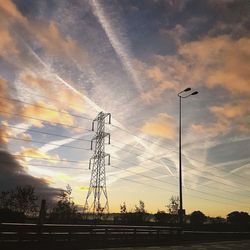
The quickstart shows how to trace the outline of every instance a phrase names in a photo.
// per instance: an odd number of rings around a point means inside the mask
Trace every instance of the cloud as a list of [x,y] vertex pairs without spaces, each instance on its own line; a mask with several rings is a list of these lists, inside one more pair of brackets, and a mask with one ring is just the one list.
[[174,118],[171,116],[165,113],[159,113],[158,116],[150,121],[146,122],[141,129],[142,132],[149,135],[154,136],[160,137],[172,140],[175,139],[176,135],[175,127],[174,122]]
[[[0,46],[0,54],[13,52],[17,53],[23,50],[23,43],[25,43],[25,40],[29,39],[29,43],[32,40],[36,40],[35,43],[36,47],[40,47],[41,48],[50,55],[53,55],[57,57],[64,57],[72,60],[76,62],[81,65],[85,64],[87,57],[87,53],[83,49],[79,47],[76,41],[67,35],[64,35],[54,21],[46,22],[41,22],[35,21],[31,22],[20,12],[15,4],[10,0],[0,1],[0,33],[1,37]],[[17,36],[15,37],[10,34],[10,30],[16,31]],[[22,35],[19,31],[21,27],[22,31]],[[27,57],[24,55],[19,55],[25,58]]]
[[27,24],[27,20],[19,11],[16,7],[16,5],[10,0],[2,1],[4,0],[0,1],[0,38],[1,36],[0,43],[0,55],[5,58],[7,58],[12,55],[17,55],[19,52],[18,43],[15,36],[13,35],[14,33],[12,27],[13,27],[18,23],[20,23],[26,26]]
[[67,58],[71,58],[75,60],[77,60],[77,62],[81,64],[85,64],[85,61],[87,57],[87,54],[83,52],[83,50],[79,48],[75,40],[74,40],[68,36],[64,36],[59,30],[56,23],[52,21],[51,21],[48,26],[43,24],[31,25],[30,26],[30,30],[32,33],[46,50],[48,53],[60,56],[64,55]]
[[182,25],[178,24],[176,24],[176,26],[174,28],[170,29],[164,29],[160,31],[161,33],[162,34],[167,37],[168,40],[169,38],[173,40],[174,44],[178,47],[183,43],[183,39],[187,36],[187,31]]
[[179,48],[179,54],[182,58],[181,61],[190,67],[190,75],[193,75],[192,80],[197,83],[204,82],[209,88],[222,87],[232,93],[241,94],[250,93],[249,82],[250,73],[249,69],[250,47],[250,38],[241,38],[237,40],[234,40],[228,36],[220,36],[216,37],[206,37],[199,41],[189,42]]
[[49,187],[46,180],[41,178],[36,178],[32,176],[27,174],[23,167],[23,166],[20,165],[10,153],[4,151],[0,151],[0,174],[1,190],[8,190],[13,188],[17,186],[18,185],[30,185],[34,187],[35,187],[36,193],[44,198],[48,198],[51,199],[55,198],[59,191],[53,188]]
[[215,116],[216,121],[214,122],[203,124],[205,125],[199,124],[193,124],[191,127],[194,131],[200,134],[205,134],[209,136],[216,136],[220,134],[226,134],[231,131],[235,131],[239,133],[248,133],[250,130],[249,123],[250,125],[250,105],[249,100],[243,100],[236,103],[228,103],[223,105],[217,106],[213,106],[209,107],[209,112]]
[[223,106],[213,106],[209,108],[210,112],[211,112],[217,116],[220,117],[230,118],[234,118],[245,117],[250,114],[250,101],[240,101],[240,102],[233,104],[226,104]]
[[250,74],[249,68],[250,52],[250,38],[244,37],[237,39],[233,39],[229,36],[223,35],[224,36],[212,37],[205,37],[199,40],[182,44],[179,47],[176,55],[168,55],[164,56],[156,55],[154,57],[154,65],[150,67],[145,66],[141,71],[144,74],[153,82],[153,87],[147,92],[142,95],[143,99],[150,102],[156,101],[160,101],[165,89],[175,90],[183,87],[183,83],[192,86],[205,86],[208,88],[215,88],[220,87],[230,92],[230,94],[248,96],[250,92],[249,84]]
[[42,159],[43,160],[48,160],[48,162],[53,163],[57,163],[60,158],[58,155],[50,155],[44,152],[42,152],[38,149],[36,148],[32,148],[22,147],[20,151],[17,154],[17,159],[25,163],[25,161],[29,161],[33,159],[34,157],[34,160],[40,160],[41,157]]
[[60,91],[56,89],[59,88],[55,83],[56,80],[53,80],[37,76],[36,74],[29,72],[24,72],[20,75],[20,79],[23,84],[32,89],[42,93],[44,96],[49,98],[50,102],[54,103],[57,107],[59,107],[63,109],[69,109],[77,111],[82,113],[84,109],[84,101],[82,97],[70,89],[63,86],[60,86]]
[[74,124],[74,118],[70,114],[63,110],[60,110],[54,106],[45,104],[44,102],[36,102],[38,103],[34,103],[34,105],[29,105],[23,106],[21,112],[20,110],[20,115],[22,116],[24,120],[29,121],[29,123],[37,127],[43,127],[43,123],[44,121],[49,123],[53,125],[55,125],[58,123],[65,127],[70,126]]
[[15,107],[14,103],[10,100],[3,99],[6,98],[10,98],[7,82],[6,80],[0,77],[0,89],[1,97],[3,97],[4,98],[0,98],[0,104],[1,108],[0,111],[0,115],[7,117],[11,115],[8,113],[12,113],[14,111]]
[[0,24],[0,38],[1,36],[0,43],[0,56],[6,57],[7,56],[13,54],[17,54],[18,52],[18,51],[15,40],[7,29]]
[[249,69],[250,51],[250,38],[244,37],[234,39],[229,36],[223,35],[215,37],[204,37],[199,40],[180,44],[176,54],[163,56],[157,55],[154,56],[154,63],[151,67],[143,65],[141,72],[145,74],[152,83],[152,87],[142,95],[142,99],[148,103],[161,102],[165,89],[175,91],[184,87],[183,84],[196,88],[200,87],[209,89],[212,91],[225,91],[230,101],[223,103],[223,101],[215,105],[207,104],[210,114],[214,115],[215,121],[204,124],[193,124],[192,129],[200,133],[214,136],[231,132],[249,132],[249,108],[250,90],[249,85],[250,73]]
[[26,133],[20,133],[19,136],[19,138],[23,139],[25,141],[31,141],[32,139],[31,135],[30,135]]
[[145,75],[153,85],[154,87],[149,90],[142,93],[141,96],[142,100],[146,103],[153,103],[161,100],[161,97],[164,93],[164,91],[169,90],[175,90],[178,85],[175,81],[171,81],[167,80],[167,77],[165,73],[163,73],[164,71],[163,67],[161,67],[158,65],[152,67],[144,68],[144,73],[146,73]]
[[101,3],[97,0],[91,0],[90,3],[93,9],[93,13],[95,14],[105,33],[122,64],[124,69],[132,80],[136,86],[140,93],[142,89],[141,80],[138,75],[136,71],[135,69],[134,71],[134,66],[131,54],[129,49],[128,48],[128,42],[126,38],[122,33],[117,27],[118,20],[114,18],[114,22],[117,25],[113,25],[110,18],[109,18],[108,14],[106,14],[104,9]]
[[13,19],[22,23],[26,23],[27,21],[27,20],[20,12],[17,8],[15,4],[10,0],[1,0],[0,3],[0,11],[8,17]]
[[6,145],[9,141],[9,136],[13,135],[12,134],[8,127],[8,122],[4,121],[2,121],[0,127],[0,147],[6,148],[5,147]]
[[206,137],[214,137],[221,134],[227,134],[230,130],[230,126],[228,121],[225,120],[220,122],[219,121],[212,123],[203,125],[201,124],[193,124],[191,125],[191,129],[197,134],[202,134],[203,136],[206,135]]

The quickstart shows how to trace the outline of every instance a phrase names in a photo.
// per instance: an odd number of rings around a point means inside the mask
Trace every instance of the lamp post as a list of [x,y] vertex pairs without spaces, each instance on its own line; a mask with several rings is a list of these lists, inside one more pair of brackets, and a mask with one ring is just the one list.
[[[181,128],[182,122],[181,117],[182,111],[181,106],[182,102],[182,98],[186,98],[192,95],[194,95],[198,94],[198,91],[194,91],[190,93],[191,88],[187,88],[177,94],[179,98],[179,195],[180,201],[179,218],[179,222],[182,227],[183,223],[183,218],[184,212],[183,208],[182,189],[182,160],[181,143]],[[189,92],[189,93],[185,94],[187,92]]]

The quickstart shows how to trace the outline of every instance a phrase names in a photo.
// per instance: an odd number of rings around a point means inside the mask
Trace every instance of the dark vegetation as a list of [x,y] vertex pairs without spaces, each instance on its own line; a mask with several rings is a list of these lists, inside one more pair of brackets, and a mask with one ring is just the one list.
[[[125,201],[120,206],[120,213],[101,214],[97,217],[93,217],[93,215],[88,213],[74,203],[71,195],[72,191],[71,187],[68,185],[64,191],[63,189],[54,202],[43,207],[43,209],[40,208],[41,200],[35,193],[35,189],[31,186],[18,186],[14,189],[6,191],[2,191],[0,194],[0,222],[20,222],[43,223],[81,224],[110,224],[133,225],[149,225],[172,226],[178,225],[178,215],[179,201],[178,197],[171,197],[166,211],[159,211],[155,214],[151,214],[146,211],[145,204],[141,199],[132,211],[128,211]],[[226,219],[219,217],[214,218],[208,217],[200,211],[193,211],[190,215],[186,215],[184,228],[188,230],[234,231],[250,231],[250,217],[248,213],[244,212],[234,211],[228,214]]]

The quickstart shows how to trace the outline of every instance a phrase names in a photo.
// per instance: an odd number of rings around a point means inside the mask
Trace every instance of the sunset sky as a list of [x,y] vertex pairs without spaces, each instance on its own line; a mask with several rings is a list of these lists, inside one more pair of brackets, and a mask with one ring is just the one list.
[[53,196],[58,189],[65,188],[68,183],[72,188],[74,200],[78,205],[84,205],[88,188],[91,172],[88,168],[88,162],[93,153],[90,149],[90,141],[94,135],[90,124],[100,111],[112,113],[112,125],[106,125],[106,131],[111,133],[111,145],[106,145],[106,152],[111,154],[111,166],[106,166],[109,203],[111,213],[119,211],[119,206],[125,201],[129,211],[140,200],[144,200],[147,211],[165,210],[171,196],[178,196],[178,117],[179,107],[177,93],[188,86],[200,93],[183,100],[182,126],[183,156],[183,204],[187,214],[197,209],[210,216],[224,216],[235,210],[250,212],[250,12],[250,2],[245,0],[72,0],[0,0],[0,190],[7,190],[17,185],[32,184],[41,197]]

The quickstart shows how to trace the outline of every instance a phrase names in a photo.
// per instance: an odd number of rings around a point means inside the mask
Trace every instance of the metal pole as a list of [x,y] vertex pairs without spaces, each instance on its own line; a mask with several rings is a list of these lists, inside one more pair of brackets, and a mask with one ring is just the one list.
[[179,188],[180,202],[179,219],[180,224],[182,227],[183,221],[183,212],[182,195],[182,161],[181,144],[181,99],[182,99],[180,95],[179,97]]

